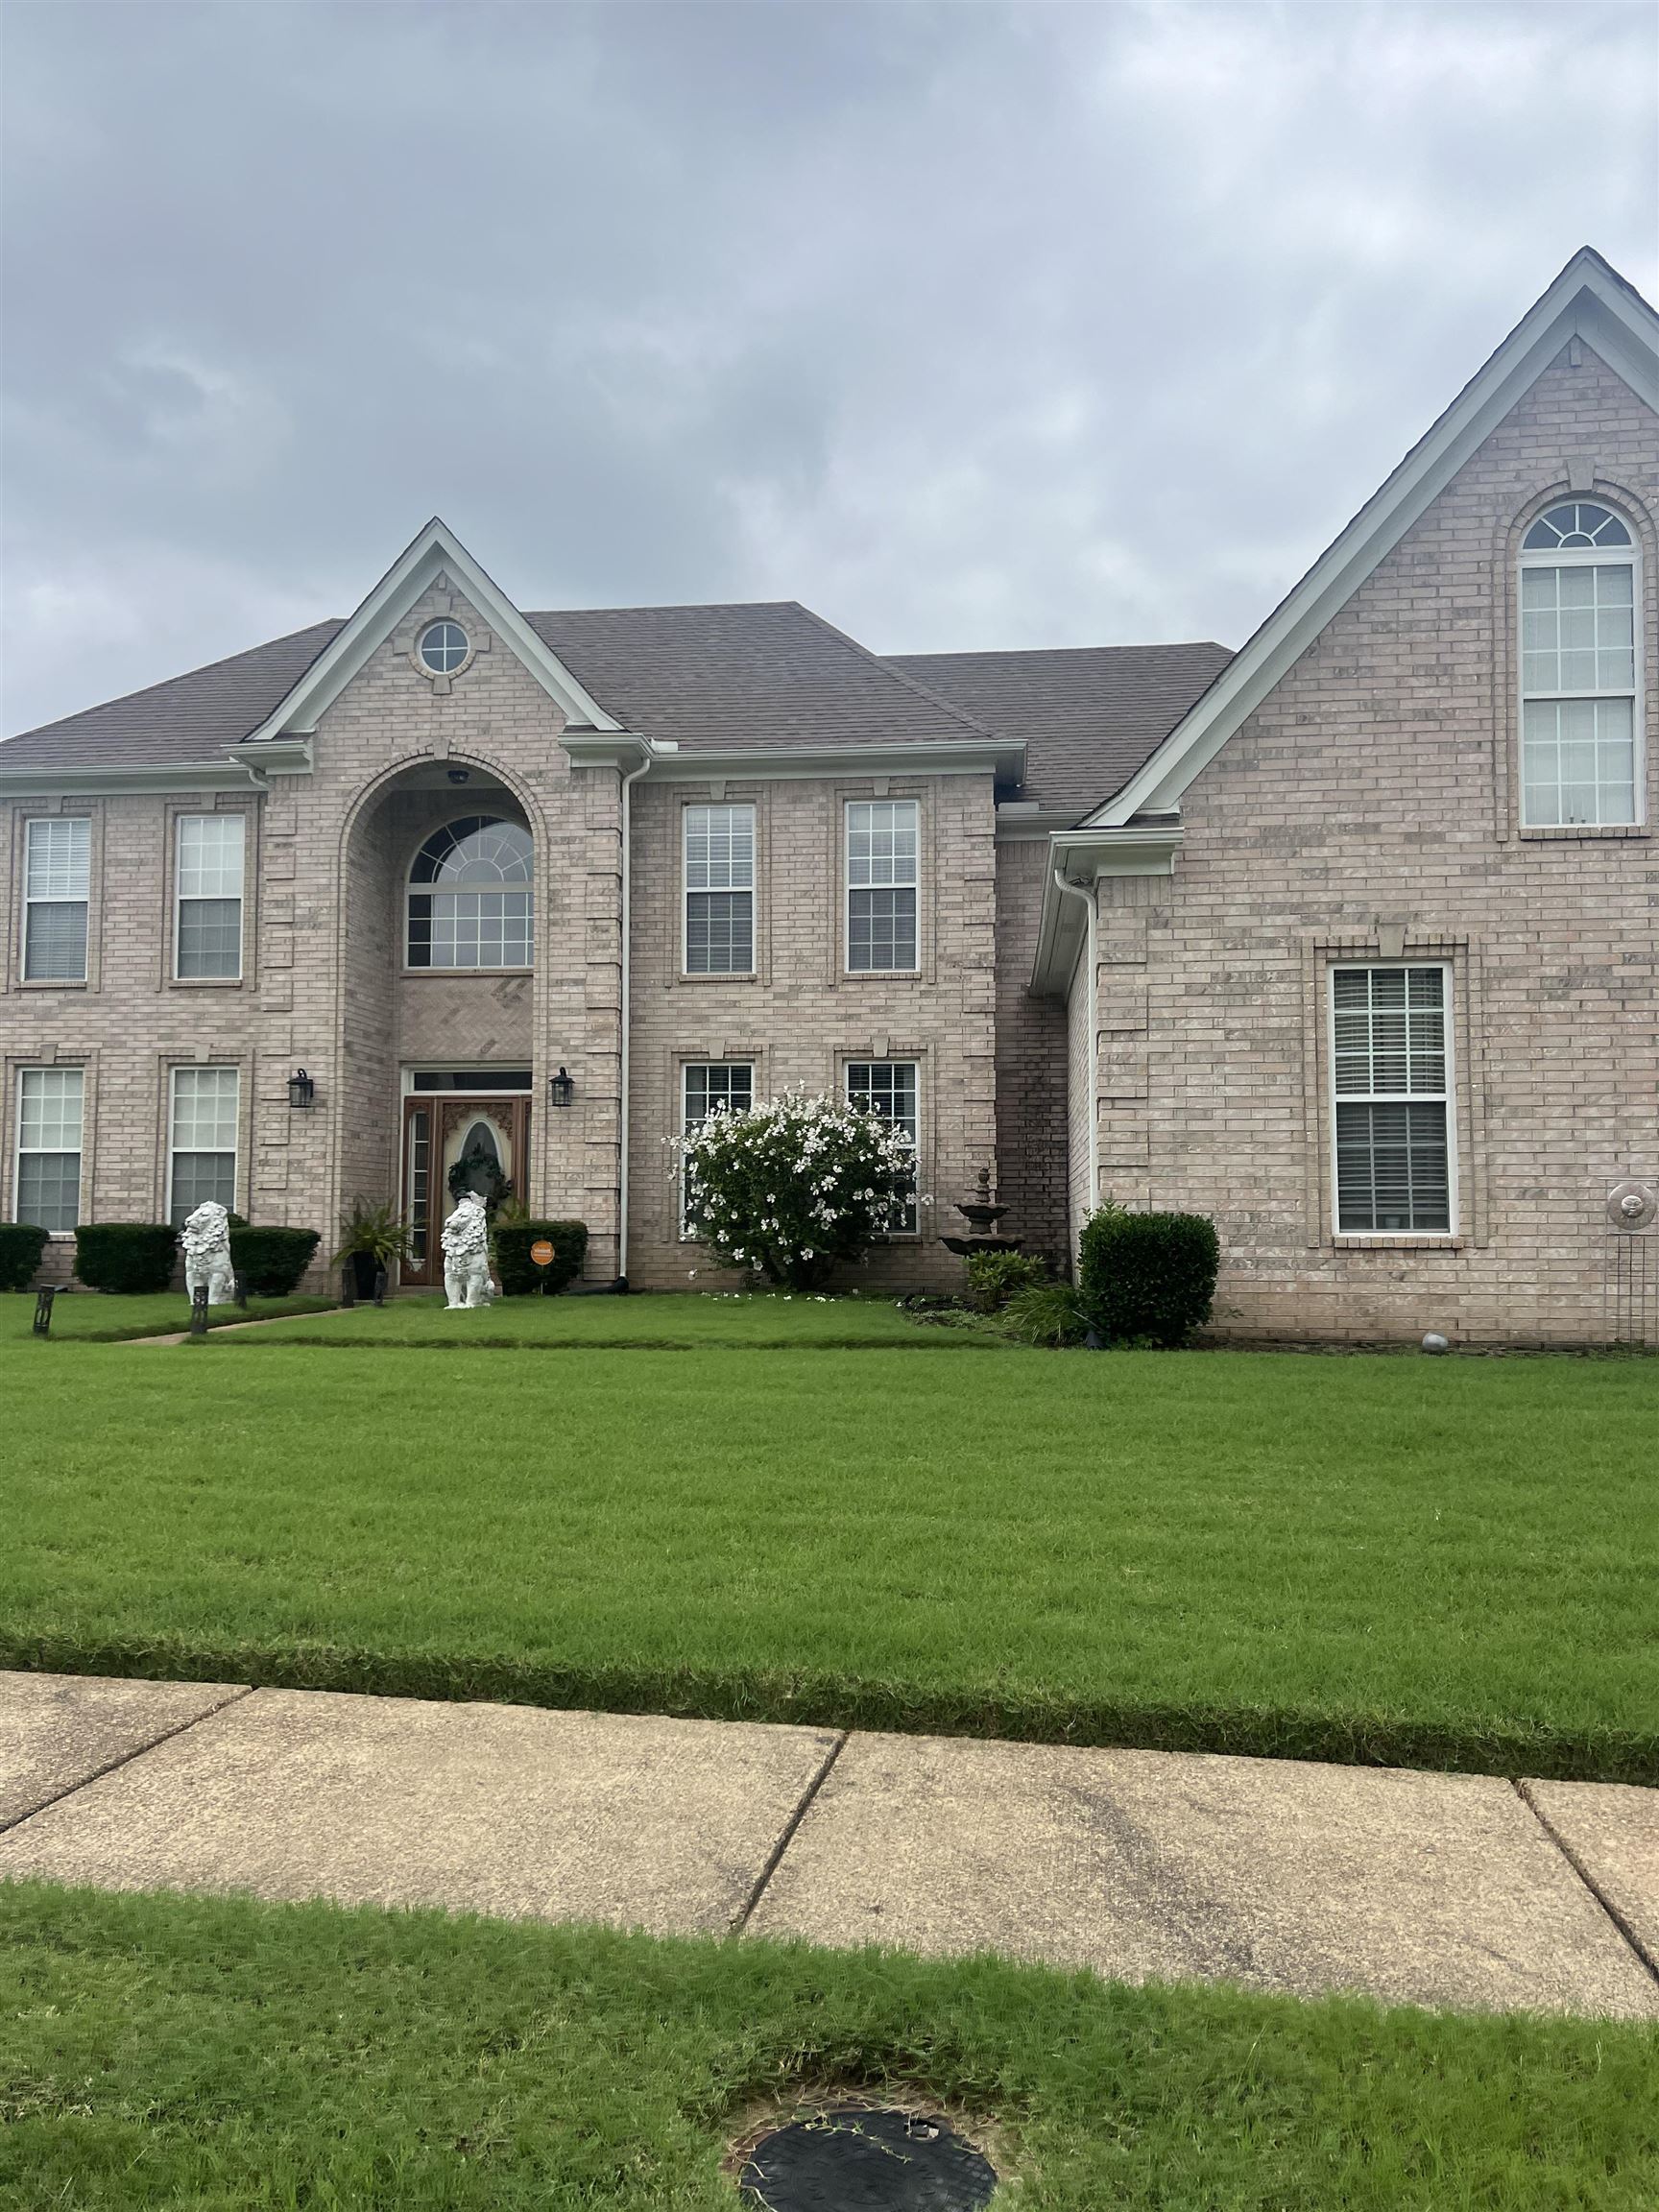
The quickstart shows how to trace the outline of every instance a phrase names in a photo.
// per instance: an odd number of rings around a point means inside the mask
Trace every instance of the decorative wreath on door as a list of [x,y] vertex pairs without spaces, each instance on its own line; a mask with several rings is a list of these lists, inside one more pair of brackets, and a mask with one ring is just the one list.
[[493,1215],[501,1203],[513,1194],[513,1183],[503,1172],[494,1151],[475,1142],[464,1151],[451,1166],[447,1178],[450,1200],[456,1203],[467,1190],[475,1190],[483,1199],[487,1212]]

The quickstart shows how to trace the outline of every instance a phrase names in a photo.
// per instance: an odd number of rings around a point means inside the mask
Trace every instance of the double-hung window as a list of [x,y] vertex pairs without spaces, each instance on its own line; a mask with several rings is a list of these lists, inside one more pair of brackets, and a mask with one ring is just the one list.
[[246,817],[238,811],[206,815],[180,816],[177,827],[177,890],[175,930],[175,975],[180,979],[238,980],[242,972],[242,926]]
[[850,802],[846,806],[847,968],[855,973],[916,972],[918,962],[919,805],[914,801]]
[[[846,1070],[846,1094],[853,1104],[878,1113],[898,1123],[904,1133],[914,1160],[919,1144],[919,1070],[915,1062],[884,1061],[849,1064]],[[918,1230],[917,1183],[913,1172],[903,1214],[893,1225],[894,1233],[914,1235]]]
[[21,1069],[18,1081],[18,1131],[14,1191],[14,1217],[51,1231],[73,1231],[79,1219],[84,1078],[81,1069]]
[[87,923],[89,885],[90,824],[85,817],[38,817],[27,823],[24,875],[23,975],[26,981],[84,982],[87,973]]
[[[683,1067],[682,1129],[687,1137],[716,1113],[747,1111],[754,1102],[752,1063],[688,1063]],[[698,1233],[693,1179],[688,1166],[682,1178],[682,1236],[694,1240]]]
[[174,1226],[180,1226],[199,1205],[211,1199],[231,1210],[235,1204],[240,1075],[235,1068],[182,1067],[173,1070],[170,1124],[169,1216]]
[[1334,1095],[1336,1231],[1340,1234],[1450,1234],[1454,1224],[1454,1131],[1449,1020],[1449,972],[1442,964],[1338,966],[1331,971],[1332,1060]]
[[1637,559],[1631,532],[1622,518],[1599,502],[1575,501],[1552,506],[1527,529],[1521,557],[1522,689],[1522,822],[1525,827],[1633,825],[1639,821],[1638,679],[1636,647]]
[[753,972],[756,809],[752,805],[694,805],[684,807],[685,972],[694,974],[746,974]]

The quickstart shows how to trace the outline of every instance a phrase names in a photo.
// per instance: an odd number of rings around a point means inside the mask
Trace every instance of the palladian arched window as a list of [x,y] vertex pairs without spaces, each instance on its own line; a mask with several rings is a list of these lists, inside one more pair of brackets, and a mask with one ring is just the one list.
[[433,833],[418,852],[410,873],[407,906],[407,963],[410,968],[464,971],[522,969],[532,966],[533,841],[518,824],[497,818],[470,817],[451,822]]
[[1601,501],[1572,500],[1550,506],[1527,529],[1521,553],[1522,695],[1522,823],[1528,827],[1631,825],[1638,821],[1639,750],[1636,635],[1637,550],[1627,522]]

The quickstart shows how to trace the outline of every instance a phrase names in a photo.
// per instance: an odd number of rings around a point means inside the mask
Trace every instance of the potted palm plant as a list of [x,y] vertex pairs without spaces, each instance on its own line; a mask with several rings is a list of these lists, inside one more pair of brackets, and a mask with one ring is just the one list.
[[407,1225],[391,1203],[372,1204],[359,1195],[342,1221],[342,1240],[330,1262],[335,1265],[351,1264],[358,1297],[373,1297],[376,1276],[383,1268],[389,1276],[394,1263],[409,1257],[411,1236]]

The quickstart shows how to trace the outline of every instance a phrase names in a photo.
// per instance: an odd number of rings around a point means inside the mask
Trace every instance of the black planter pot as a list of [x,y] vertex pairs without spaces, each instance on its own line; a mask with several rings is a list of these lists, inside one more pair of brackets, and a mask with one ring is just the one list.
[[361,1300],[372,1300],[374,1293],[375,1278],[381,1262],[375,1255],[360,1252],[350,1254],[349,1263],[353,1274],[355,1294]]

